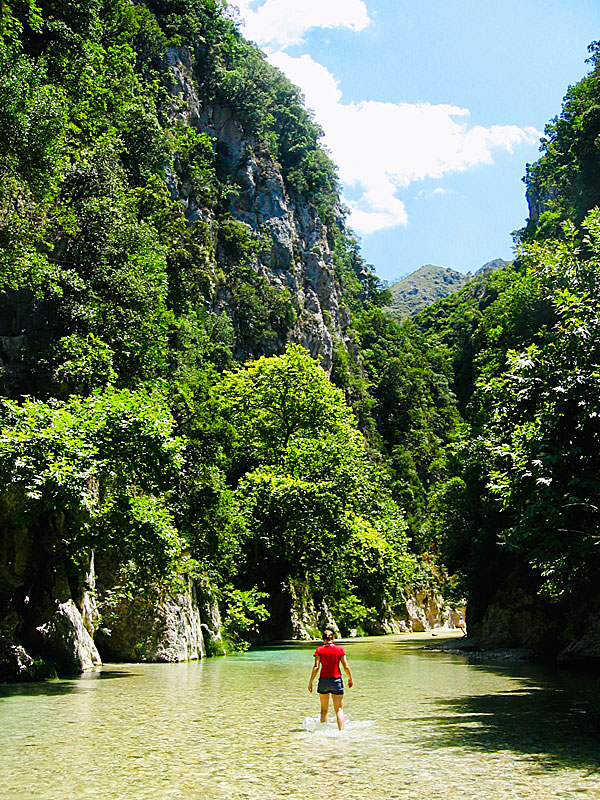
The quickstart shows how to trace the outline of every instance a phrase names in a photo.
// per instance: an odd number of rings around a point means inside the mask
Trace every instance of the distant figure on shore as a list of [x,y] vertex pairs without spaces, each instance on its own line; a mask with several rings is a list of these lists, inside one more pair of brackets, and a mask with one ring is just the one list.
[[313,681],[320,669],[317,691],[320,696],[321,707],[320,712],[320,720],[322,724],[327,721],[328,708],[331,694],[339,731],[343,730],[345,721],[343,710],[343,699],[344,689],[342,677],[339,666],[341,664],[348,678],[348,686],[353,687],[353,681],[351,673],[343,647],[334,644],[334,633],[329,629],[324,629],[323,634],[323,644],[314,651],[314,664],[308,685],[308,691],[312,693],[313,689]]

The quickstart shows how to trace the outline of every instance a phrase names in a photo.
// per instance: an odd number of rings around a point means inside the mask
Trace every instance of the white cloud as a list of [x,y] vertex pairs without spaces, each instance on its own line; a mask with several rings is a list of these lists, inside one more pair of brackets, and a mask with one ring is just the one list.
[[452,189],[448,189],[440,187],[436,187],[435,189],[431,190],[422,189],[418,192],[417,197],[421,199],[429,199],[435,197],[451,195],[455,194],[455,191]]
[[259,3],[259,0],[233,0],[232,4],[239,8],[244,24],[244,35],[266,49],[275,48],[284,49],[292,45],[301,43],[306,33],[313,28],[345,28],[355,31],[361,31],[371,23],[364,0],[267,0]]
[[[300,44],[309,30],[316,28],[345,28],[359,32],[371,24],[365,0],[234,0],[244,21],[244,34],[265,49],[271,62],[280,68],[305,94],[307,104],[325,131],[325,141],[338,168],[341,181],[358,199],[345,201],[351,211],[349,223],[359,233],[366,234],[408,223],[407,209],[397,193],[417,180],[441,179],[452,173],[462,172],[481,164],[492,164],[496,150],[513,153],[518,146],[537,142],[541,134],[532,127],[521,128],[513,125],[469,126],[469,110],[449,104],[375,102],[343,103],[337,78],[307,54],[294,58],[284,51],[291,46]],[[446,190],[439,187],[434,193],[440,194]]]
[[486,127],[469,125],[469,110],[452,105],[423,103],[418,104],[365,101],[358,103],[343,103],[337,80],[326,68],[307,55],[296,57],[280,51],[270,53],[269,59],[300,87],[325,132],[325,141],[339,170],[340,179],[346,187],[358,190],[360,199],[346,203],[351,208],[350,225],[363,234],[407,223],[407,211],[397,192],[414,182],[428,178],[440,179],[451,173],[462,172],[478,165],[493,163],[494,151],[513,152],[520,145],[538,142],[540,133],[531,127],[522,128],[512,125]]

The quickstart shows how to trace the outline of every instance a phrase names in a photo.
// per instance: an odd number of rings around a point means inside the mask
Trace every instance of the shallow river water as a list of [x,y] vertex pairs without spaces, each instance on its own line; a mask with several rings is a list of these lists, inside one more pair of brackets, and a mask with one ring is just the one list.
[[347,729],[340,735],[333,723],[318,725],[318,697],[306,692],[314,645],[290,645],[195,663],[171,665],[110,665],[79,678],[42,684],[0,686],[0,797],[4,800],[161,800],[313,798],[346,799],[498,800],[600,798],[600,688],[598,675],[528,665],[494,662],[468,664],[465,657],[423,649],[426,636],[359,639],[345,644],[356,685],[344,695]]

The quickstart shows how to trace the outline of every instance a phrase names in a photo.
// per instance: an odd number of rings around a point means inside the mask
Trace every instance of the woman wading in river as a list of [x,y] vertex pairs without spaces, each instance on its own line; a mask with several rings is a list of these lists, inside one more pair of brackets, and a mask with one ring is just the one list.
[[312,694],[313,682],[320,668],[320,675],[317,690],[320,696],[321,707],[320,714],[320,723],[326,723],[330,697],[332,696],[335,713],[339,730],[343,730],[345,720],[343,710],[343,700],[344,688],[339,665],[341,664],[348,678],[348,686],[352,688],[353,682],[352,677],[344,649],[340,646],[334,644],[334,633],[329,629],[324,629],[323,634],[323,645],[318,647],[314,653],[314,664],[308,685],[308,689]]

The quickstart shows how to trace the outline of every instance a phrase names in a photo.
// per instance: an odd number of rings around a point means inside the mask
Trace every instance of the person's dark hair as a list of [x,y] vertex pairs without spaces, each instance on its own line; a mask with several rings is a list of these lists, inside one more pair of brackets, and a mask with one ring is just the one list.
[[334,637],[334,632],[330,629],[324,629],[323,631],[322,638],[325,640],[329,641],[333,641]]

